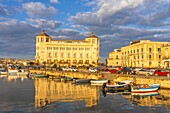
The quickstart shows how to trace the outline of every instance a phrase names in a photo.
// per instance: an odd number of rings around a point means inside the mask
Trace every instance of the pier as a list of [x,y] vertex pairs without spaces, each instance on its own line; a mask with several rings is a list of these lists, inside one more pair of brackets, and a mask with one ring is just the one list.
[[67,77],[65,76],[73,78],[92,79],[107,79],[116,81],[129,80],[134,80],[136,84],[159,84],[157,83],[161,84],[161,89],[170,89],[170,79],[169,77],[155,76],[149,76],[139,75],[141,76],[137,75],[124,75],[116,74],[112,74],[108,72],[93,73],[85,72],[73,72],[57,71],[48,71],[44,72],[46,71],[36,70],[30,70],[31,73],[35,73],[39,74],[42,73],[46,73],[50,78],[61,77]]

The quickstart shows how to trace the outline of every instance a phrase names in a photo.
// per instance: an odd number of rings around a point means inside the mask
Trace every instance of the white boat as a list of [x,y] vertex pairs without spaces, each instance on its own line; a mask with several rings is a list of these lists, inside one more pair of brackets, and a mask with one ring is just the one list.
[[24,76],[28,74],[30,72],[23,70],[25,69],[22,69],[18,71],[17,74],[17,75]]
[[116,83],[108,84],[104,83],[103,85],[103,89],[107,91],[112,90],[116,91],[123,90],[129,90],[130,89],[130,85],[125,83],[119,82],[114,82]]
[[14,68],[8,68],[8,74],[17,74],[18,70]]
[[90,81],[91,85],[103,85],[104,83],[108,83],[108,80],[92,80]]
[[160,87],[160,84],[140,84],[142,85],[137,85],[131,86],[131,92],[134,93],[140,93],[153,92],[157,91]]
[[7,75],[8,73],[8,71],[6,70],[1,70],[0,73],[0,75]]

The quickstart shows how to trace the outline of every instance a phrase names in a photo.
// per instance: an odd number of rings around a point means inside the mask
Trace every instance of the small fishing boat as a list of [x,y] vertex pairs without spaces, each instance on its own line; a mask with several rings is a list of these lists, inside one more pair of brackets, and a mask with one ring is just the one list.
[[86,83],[90,83],[91,79],[74,79],[74,82],[78,84]]
[[22,69],[18,71],[17,74],[17,75],[24,76],[28,74],[29,72],[23,69]]
[[136,93],[132,92],[131,95],[134,96],[146,97],[147,96],[158,96],[159,94],[156,90],[155,92],[151,92],[141,93]]
[[103,89],[106,91],[113,90],[118,90],[116,91],[123,90],[129,90],[130,89],[130,85],[125,83],[120,82],[116,82],[113,84],[108,84],[104,83],[103,85]]
[[49,76],[50,75],[40,74],[35,74],[35,78],[48,78]]
[[31,79],[35,79],[35,74],[29,73],[25,76],[27,76],[27,78]]
[[8,71],[6,70],[1,70],[0,73],[0,75],[7,75],[8,73]]
[[160,87],[160,84],[143,84],[139,85],[135,85],[131,86],[131,92],[134,93],[140,93],[153,92],[157,91]]
[[92,80],[90,81],[91,85],[103,85],[104,83],[108,83],[108,80]]

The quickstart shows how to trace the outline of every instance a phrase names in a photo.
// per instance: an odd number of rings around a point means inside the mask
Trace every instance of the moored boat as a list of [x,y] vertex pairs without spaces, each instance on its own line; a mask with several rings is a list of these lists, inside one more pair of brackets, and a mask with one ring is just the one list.
[[0,75],[7,75],[8,73],[8,71],[6,70],[1,70],[0,73]]
[[142,93],[153,92],[157,91],[160,87],[160,84],[140,84],[142,85],[137,85],[131,86],[131,92],[134,93]]
[[103,85],[104,83],[108,83],[108,80],[92,80],[90,81],[91,85]]
[[26,75],[29,79],[35,79],[35,74],[29,73]]
[[103,85],[103,89],[107,91],[112,90],[118,90],[116,91],[123,90],[129,90],[130,89],[130,85],[125,83],[117,82],[113,83],[115,84],[108,84],[104,83]]
[[49,76],[50,75],[40,74],[35,74],[35,78],[48,78]]
[[74,82],[79,84],[80,82],[80,84],[83,83],[90,83],[91,79],[74,79]]
[[23,76],[28,74],[29,72],[22,69],[18,71],[17,74],[17,75],[21,75],[19,76],[23,75]]
[[159,94],[156,90],[155,92],[151,92],[141,93],[136,93],[132,92],[131,95],[134,96],[139,96],[143,97],[148,96],[158,96]]

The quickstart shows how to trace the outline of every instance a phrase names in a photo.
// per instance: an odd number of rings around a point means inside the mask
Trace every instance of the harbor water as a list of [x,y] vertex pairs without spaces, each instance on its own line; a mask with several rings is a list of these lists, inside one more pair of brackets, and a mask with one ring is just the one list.
[[97,86],[89,84],[75,84],[71,81],[61,81],[58,79],[39,78],[33,80],[29,79],[25,76],[18,76],[12,75],[10,76],[1,76],[0,81],[0,112],[29,113],[69,113],[170,113],[170,90],[161,89],[157,92],[144,94],[133,94],[129,91],[113,92],[103,92],[101,86]]

